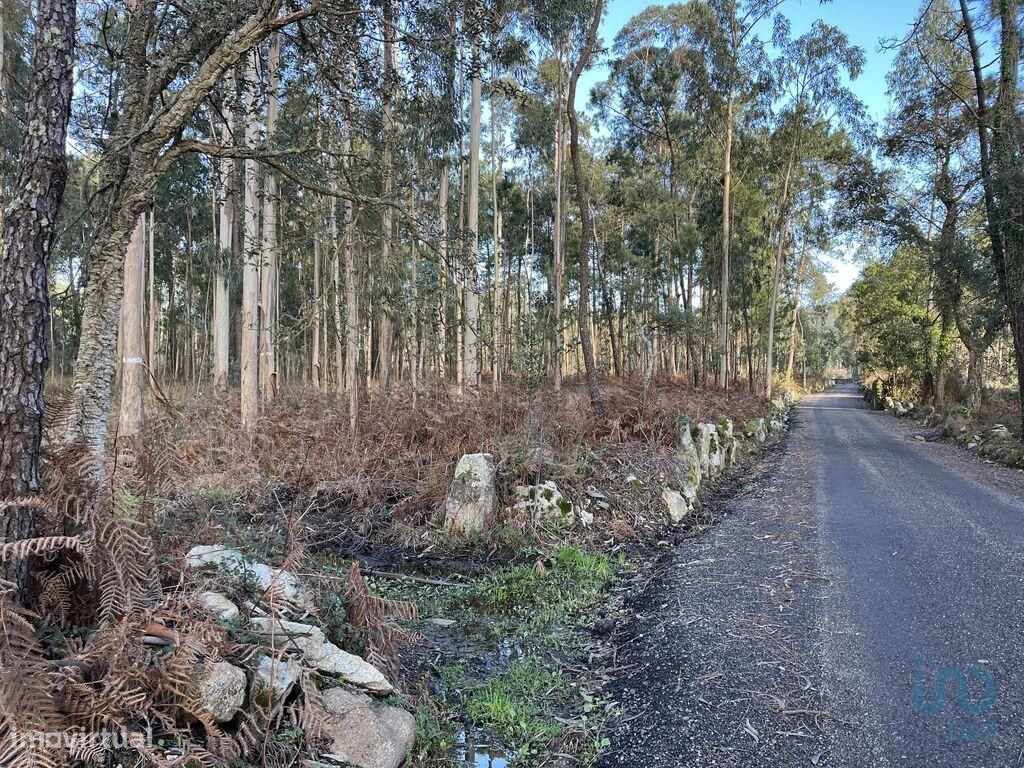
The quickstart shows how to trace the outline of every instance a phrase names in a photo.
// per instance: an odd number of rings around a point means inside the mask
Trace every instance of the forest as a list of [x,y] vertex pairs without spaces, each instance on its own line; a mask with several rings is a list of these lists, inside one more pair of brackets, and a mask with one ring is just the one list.
[[[605,590],[643,565],[667,527],[709,528],[697,492],[788,430],[791,400],[849,377],[868,384],[877,407],[893,399],[1021,433],[1024,392],[1024,192],[1018,1],[925,0],[910,26],[878,41],[893,57],[885,119],[877,122],[856,89],[870,56],[815,3],[818,21],[796,28],[783,0],[701,0],[644,6],[609,35],[606,0],[1,0],[0,9],[0,628],[0,765],[290,765],[320,759],[363,766],[444,765],[475,737],[501,744],[515,764],[593,765],[604,749],[603,673],[576,678],[568,657],[593,652],[576,630],[604,620]],[[465,662],[524,632],[499,675]],[[385,697],[375,716],[345,725],[344,707],[352,697]],[[842,293],[831,277],[835,259],[858,264],[860,276]],[[438,639],[450,617],[485,630]],[[450,664],[424,660],[432,647],[454,656]]]

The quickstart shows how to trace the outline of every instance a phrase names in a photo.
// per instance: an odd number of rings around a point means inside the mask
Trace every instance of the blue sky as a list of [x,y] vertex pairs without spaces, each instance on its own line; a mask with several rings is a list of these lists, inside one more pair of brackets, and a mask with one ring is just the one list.
[[[883,119],[888,107],[885,78],[893,58],[893,52],[879,49],[882,38],[901,38],[907,33],[920,5],[919,0],[839,0],[823,5],[816,0],[787,0],[779,10],[792,21],[792,36],[798,36],[807,31],[815,20],[820,18],[846,32],[852,42],[863,48],[867,56],[867,62],[863,73],[852,85],[853,90],[867,106],[876,122]],[[603,42],[609,46],[616,34],[630,18],[645,8],[660,4],[635,0],[609,0],[609,6],[601,30]],[[841,292],[857,277],[859,267],[835,257],[826,256],[822,259],[831,265],[831,280]],[[591,86],[607,75],[599,66],[587,74],[580,90],[580,100],[585,103]],[[766,26],[763,36],[770,35],[770,26]]]

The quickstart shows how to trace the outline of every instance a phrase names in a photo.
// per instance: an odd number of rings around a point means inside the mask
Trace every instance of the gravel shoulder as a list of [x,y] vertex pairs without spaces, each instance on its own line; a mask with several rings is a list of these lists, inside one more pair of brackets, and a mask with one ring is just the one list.
[[611,747],[599,765],[608,767],[813,765],[826,751],[831,719],[823,707],[820,673],[821,642],[814,630],[826,584],[817,573],[814,511],[811,506],[810,468],[798,418],[792,435],[742,477],[734,480],[733,496],[711,508],[720,521],[703,535],[683,541],[661,560],[647,585],[627,601],[623,631],[617,636],[617,665],[627,672],[612,686],[612,696],[623,712],[611,736]]

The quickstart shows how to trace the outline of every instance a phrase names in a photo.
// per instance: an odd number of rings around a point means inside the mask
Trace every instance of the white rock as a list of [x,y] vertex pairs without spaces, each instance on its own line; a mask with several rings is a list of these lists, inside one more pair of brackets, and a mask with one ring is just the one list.
[[310,659],[308,655],[304,657],[320,671],[328,674],[340,676],[347,682],[377,694],[387,695],[393,692],[393,687],[380,670],[358,656],[349,653],[330,643],[325,643],[322,648],[322,654],[315,659]]
[[581,507],[576,510],[581,524],[584,528],[588,527],[594,523],[594,514],[584,507]]
[[768,435],[765,419],[760,417],[759,419],[747,421],[744,427],[744,433],[747,437],[757,441],[757,443],[762,444],[766,442]]
[[556,483],[549,480],[539,485],[517,486],[515,490],[516,497],[520,500],[515,504],[515,509],[530,513],[535,523],[559,522],[563,524],[571,523],[573,519],[573,504],[562,495]]
[[676,524],[680,523],[686,518],[690,511],[690,507],[683,495],[676,491],[669,488],[664,488],[662,494],[662,499],[666,502],[668,516],[671,523]]
[[724,447],[718,433],[717,425],[700,422],[697,426],[698,432],[697,448],[700,459],[701,473],[702,477],[717,478],[725,468],[726,458]]
[[219,545],[197,545],[190,550],[186,557],[186,568],[202,568],[208,566],[222,566],[230,569],[244,567],[248,562],[247,558],[237,550]]
[[265,705],[273,702],[277,702],[287,699],[297,683],[302,671],[300,665],[292,661],[282,660],[264,655],[258,658],[253,684],[253,692],[256,700]]
[[247,679],[244,671],[227,662],[222,661],[199,667],[195,683],[197,695],[201,708],[211,716],[217,723],[226,723],[233,719],[245,702]]
[[[297,577],[287,571],[271,567],[261,563],[250,563],[245,571],[254,579],[263,593],[265,602],[272,603],[278,608],[286,608],[293,607],[301,613],[309,612],[313,606],[313,601],[303,587]],[[279,600],[284,600],[285,605],[278,604]]]
[[203,568],[209,566],[216,566],[243,581],[251,582],[265,595],[264,599],[269,602],[276,602],[275,606],[286,610],[293,609],[301,613],[309,612],[313,606],[312,601],[297,578],[289,572],[250,560],[239,551],[217,545],[199,545],[191,549],[186,557],[186,566],[190,568]]
[[445,504],[444,530],[458,534],[467,535],[483,532],[488,528],[497,511],[498,505],[493,458],[488,454],[465,454],[458,462]]
[[203,592],[197,597],[203,606],[221,622],[228,622],[236,620],[240,615],[240,610],[234,603],[223,594],[215,592]]
[[400,768],[415,744],[416,730],[416,718],[404,709],[379,703],[364,695],[339,688],[334,688],[323,693],[321,699],[326,716],[319,735],[330,742],[328,757],[338,762],[364,768]]
[[730,467],[734,465],[738,442],[734,434],[734,426],[730,419],[724,417],[718,421],[717,426],[719,440],[722,446],[724,457],[724,464],[726,468]]
[[348,682],[377,694],[385,695],[393,692],[393,687],[379,669],[359,657],[349,653],[326,641],[322,630],[310,625],[267,618],[257,618],[252,621],[253,630],[272,640],[272,647],[299,652],[307,665],[327,674],[341,676]]
[[326,641],[323,631],[319,628],[311,625],[265,617],[256,617],[251,620],[250,624],[253,631],[266,637],[274,648],[297,651],[305,656],[308,652],[315,656],[322,654],[322,648]]

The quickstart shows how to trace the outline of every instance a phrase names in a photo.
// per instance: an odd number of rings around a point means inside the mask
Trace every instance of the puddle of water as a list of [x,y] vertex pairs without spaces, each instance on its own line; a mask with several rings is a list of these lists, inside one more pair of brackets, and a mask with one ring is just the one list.
[[510,756],[503,750],[498,747],[482,743],[482,734],[465,731],[460,732],[458,741],[454,748],[454,756],[460,768],[508,768]]

